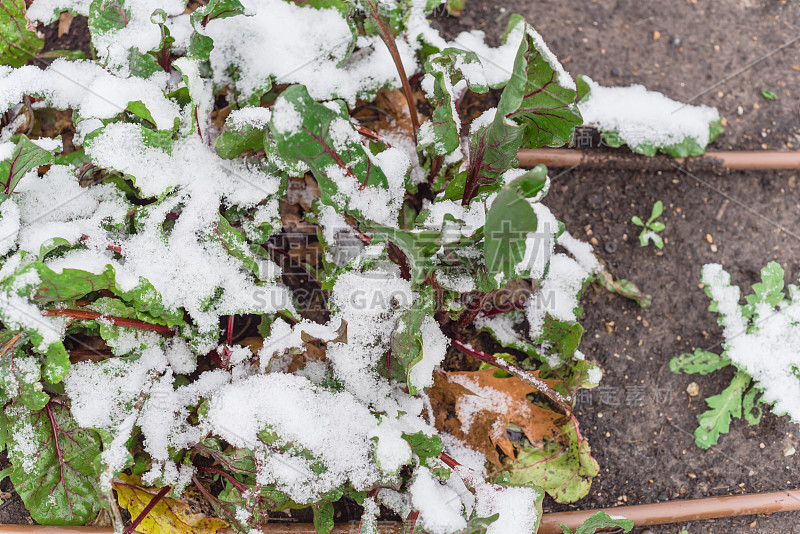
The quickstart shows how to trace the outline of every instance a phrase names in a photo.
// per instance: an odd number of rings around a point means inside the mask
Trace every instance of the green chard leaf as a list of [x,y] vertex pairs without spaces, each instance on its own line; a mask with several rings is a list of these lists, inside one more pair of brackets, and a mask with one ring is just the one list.
[[187,52],[187,56],[202,61],[208,61],[210,53],[214,45],[212,39],[205,34],[205,26],[212,20],[244,14],[244,6],[237,0],[212,0],[204,6],[198,7],[190,16],[190,22],[195,31],[190,38],[190,43]]
[[416,395],[422,388],[413,382],[411,371],[414,366],[423,359],[423,349],[421,327],[425,318],[433,315],[435,307],[435,301],[432,288],[428,285],[423,287],[422,291],[409,310],[400,317],[392,333],[390,347],[391,352],[387,363],[389,367],[386,371],[390,378],[407,384],[411,395]]
[[503,186],[487,213],[484,231],[484,254],[487,273],[490,279],[506,281],[518,278],[525,273],[518,272],[516,267],[524,257],[528,234],[536,233],[538,226],[537,217],[528,199],[536,196],[544,187],[546,180],[546,169],[543,165],[537,167]]
[[0,186],[3,188],[0,192],[0,199],[7,198],[14,190],[21,179],[29,172],[43,165],[53,164],[54,158],[52,153],[40,147],[22,134],[13,152],[10,159],[0,162]]
[[729,386],[719,394],[706,399],[710,409],[698,416],[699,427],[695,430],[695,443],[699,448],[707,449],[718,442],[720,435],[729,432],[732,418],[740,418],[742,414],[743,394],[752,381],[747,373],[739,371],[734,376]]
[[436,435],[430,436],[421,431],[413,434],[403,433],[402,437],[409,445],[413,453],[417,455],[423,462],[430,458],[438,458],[444,449],[440,437]]
[[[345,103],[337,100],[322,104],[315,101],[309,94],[305,86],[295,85],[286,89],[278,98],[273,108],[270,129],[282,157],[289,161],[302,161],[310,168],[319,185],[322,202],[338,209],[345,209],[349,206],[341,199],[339,183],[349,180],[357,181],[356,191],[368,187],[387,188],[389,183],[381,168],[373,163],[352,124]],[[358,210],[350,209],[356,215]]]
[[25,15],[26,7],[26,0],[3,0],[0,4],[0,34],[2,38],[0,42],[0,65],[8,65],[15,68],[21,67],[29,60],[34,58],[44,44],[44,40],[38,36],[36,32],[30,25]]
[[20,348],[8,349],[4,349],[0,361],[0,386],[5,397],[9,399],[17,399],[30,410],[37,411],[42,410],[50,399],[49,395],[43,391],[41,381],[41,364],[35,356],[27,356]]
[[[462,80],[466,81],[467,87],[475,93],[486,93],[489,89],[484,80],[475,80],[475,71],[482,73],[480,61],[475,53],[452,48],[448,48],[429,57],[425,64],[426,75],[422,81],[422,85],[434,110],[430,121],[422,124],[419,133],[419,147],[431,147],[433,153],[440,156],[451,153],[459,146],[461,123],[455,104],[459,96],[455,93],[456,87]],[[465,76],[465,70],[471,77]]]
[[126,27],[131,13],[125,4],[125,0],[92,0],[90,7],[88,22],[90,32],[93,36],[102,35],[108,32],[122,29]]
[[24,406],[13,403],[4,409],[9,422],[8,456],[13,468],[11,480],[34,520],[44,525],[80,525],[95,517],[104,502],[101,498],[93,467],[93,459],[101,453],[100,438],[94,431],[80,428],[74,421],[65,405],[51,401],[41,411],[32,411]]
[[516,154],[523,145],[528,148],[547,146],[561,146],[570,140],[573,127],[582,124],[582,119],[574,102],[577,94],[574,88],[565,87],[560,84],[572,85],[572,81],[546,47],[538,34],[526,23],[525,34],[517,53],[511,78],[504,89],[493,117],[487,112],[473,122],[470,131],[470,146],[471,162],[464,189],[464,205],[468,204],[480,187],[493,185],[502,174],[517,163]]

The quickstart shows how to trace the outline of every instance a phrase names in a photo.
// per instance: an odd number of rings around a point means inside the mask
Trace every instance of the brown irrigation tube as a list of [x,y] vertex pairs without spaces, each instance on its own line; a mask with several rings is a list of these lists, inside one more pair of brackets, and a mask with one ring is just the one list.
[[518,158],[522,167],[532,167],[541,163],[549,167],[573,167],[638,169],[643,168],[664,170],[673,167],[675,163],[682,164],[687,163],[707,167],[735,170],[767,170],[800,169],[800,151],[745,151],[707,152],[704,156],[685,158],[673,158],[666,156],[642,157],[628,152],[624,153],[604,152],[589,150],[561,149],[523,149],[518,152]]
[[[748,515],[800,510],[800,489],[776,492],[695,499],[679,500],[654,504],[625,506],[582,511],[543,514],[538,534],[561,534],[561,523],[574,530],[593,514],[602,510],[612,516],[620,516],[632,520],[636,526],[642,526]],[[32,525],[0,525],[0,534],[110,534],[114,531],[110,528],[88,527],[55,527]],[[312,524],[269,523],[261,526],[262,531],[269,534],[317,534]],[[399,534],[402,529],[402,522],[380,522],[379,529],[380,534]],[[358,530],[358,523],[338,523],[331,532],[335,534],[356,534]]]

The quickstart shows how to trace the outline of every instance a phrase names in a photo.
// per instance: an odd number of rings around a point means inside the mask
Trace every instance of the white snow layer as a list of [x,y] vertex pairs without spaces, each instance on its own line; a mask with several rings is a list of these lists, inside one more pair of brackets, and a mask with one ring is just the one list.
[[714,107],[690,105],[675,101],[658,92],[648,90],[643,86],[634,84],[628,87],[602,87],[588,76],[583,76],[590,88],[589,99],[578,105],[585,124],[606,131],[615,131],[624,142],[631,146],[650,144],[657,146],[665,146],[679,143],[688,138],[694,138],[702,147],[708,144],[710,123],[719,119],[719,113]]

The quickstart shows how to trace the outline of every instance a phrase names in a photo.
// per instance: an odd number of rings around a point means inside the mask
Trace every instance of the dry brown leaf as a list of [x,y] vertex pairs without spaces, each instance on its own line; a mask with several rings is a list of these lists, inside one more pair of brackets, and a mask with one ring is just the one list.
[[[533,446],[542,446],[544,436],[559,437],[560,432],[556,423],[563,415],[530,403],[525,396],[538,391],[533,386],[515,377],[501,378],[494,377],[494,368],[477,371],[451,372],[435,376],[434,385],[428,392],[434,411],[437,428],[452,434],[483,454],[495,465],[502,465],[495,447],[499,447],[507,456],[514,458],[514,448],[506,433],[506,428],[510,423],[519,426]],[[558,382],[545,380],[550,387]]]
[[[144,534],[212,534],[229,526],[226,522],[215,517],[208,517],[203,514],[193,512],[190,506],[185,502],[168,497],[164,497],[159,500],[137,527],[137,532]],[[114,484],[120,506],[128,510],[132,518],[138,517],[150,503],[159,492],[159,488],[154,488],[142,486],[139,477],[122,474]]]
[[68,34],[74,17],[70,12],[65,11],[60,14],[58,25],[58,38],[60,38],[64,35]]

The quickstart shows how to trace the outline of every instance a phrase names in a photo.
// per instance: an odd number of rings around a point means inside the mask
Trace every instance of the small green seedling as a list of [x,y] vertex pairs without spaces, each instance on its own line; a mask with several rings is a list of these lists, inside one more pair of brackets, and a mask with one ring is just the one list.
[[663,205],[661,201],[657,201],[653,206],[650,217],[645,224],[639,216],[633,216],[631,220],[635,225],[642,227],[642,230],[639,236],[639,240],[642,247],[646,247],[651,240],[658,249],[663,249],[664,245],[663,239],[657,234],[666,228],[662,222],[655,220],[663,213]]
[[769,100],[776,100],[778,99],[778,95],[774,92],[770,90],[765,89],[761,89],[761,93],[763,97]]

